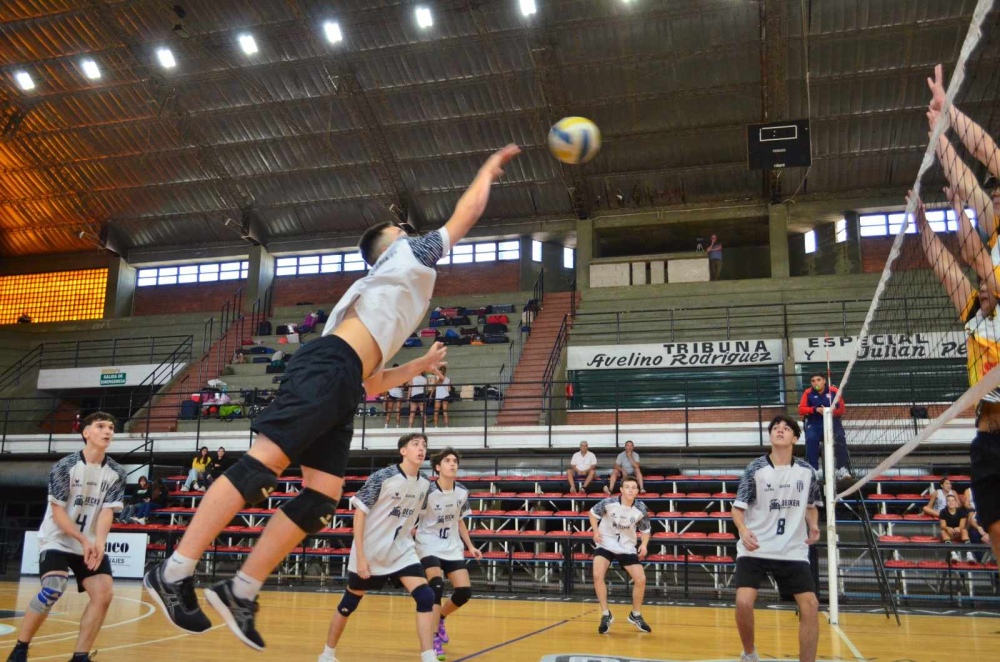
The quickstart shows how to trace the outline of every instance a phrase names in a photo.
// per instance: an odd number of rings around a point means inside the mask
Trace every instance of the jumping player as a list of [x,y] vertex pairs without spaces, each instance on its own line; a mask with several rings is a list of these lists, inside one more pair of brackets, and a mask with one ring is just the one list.
[[425,578],[411,531],[427,506],[430,483],[419,471],[427,451],[427,438],[418,432],[401,436],[397,444],[402,462],[373,473],[351,500],[354,507],[353,539],[348,568],[348,586],[330,624],[327,644],[318,662],[336,662],[335,649],[351,615],[357,608],[366,591],[382,589],[389,580],[399,581],[416,602],[417,628],[422,662],[435,662],[436,655],[432,647],[435,595]]
[[103,623],[113,595],[111,566],[105,554],[105,544],[116,512],[123,508],[126,471],[106,454],[114,435],[115,417],[103,412],[96,412],[83,419],[81,433],[85,443],[84,449],[60,460],[50,471],[48,489],[48,505],[38,535],[41,590],[28,604],[15,647],[8,658],[8,662],[27,662],[30,643],[52,608],[67,589],[69,570],[73,571],[79,592],[86,592],[90,599],[80,621],[80,628],[71,662],[86,662],[92,659],[89,652]]
[[300,464],[307,487],[275,513],[237,575],[206,589],[206,596],[238,638],[252,648],[263,650],[265,643],[255,627],[256,599],[262,585],[275,566],[308,535],[320,531],[331,519],[341,496],[356,408],[364,393],[382,393],[425,372],[437,373],[444,362],[445,348],[436,342],[425,356],[397,368],[382,369],[425,315],[436,281],[435,263],[466,235],[485,211],[492,183],[503,174],[502,167],[519,153],[519,148],[510,144],[488,158],[444,227],[421,238],[407,238],[402,228],[386,223],[371,227],[363,236],[358,247],[372,270],[349,288],[331,314],[321,337],[306,344],[290,361],[274,402],[251,422],[257,436],[248,453],[230,467],[210,488],[172,556],[146,574],[143,582],[152,598],[179,629],[198,634],[212,627],[198,603],[192,578],[202,553],[245,505],[260,503],[276,488],[278,477],[293,461]]
[[[628,475],[621,481],[621,497],[605,498],[594,506],[589,513],[595,548],[593,562],[593,583],[602,613],[597,633],[606,634],[614,620],[607,603],[606,573],[612,562],[617,561],[633,580],[632,608],[627,620],[643,632],[650,633],[651,629],[641,616],[641,611],[646,583],[645,572],[640,560],[647,557],[651,528],[647,507],[636,499],[639,489],[637,478]],[[641,536],[641,544],[636,549],[637,531]]]
[[[431,484],[427,508],[418,525],[416,536],[417,549],[429,583],[435,594],[434,616],[437,621],[433,644],[438,660],[445,660],[443,645],[449,641],[445,626],[445,618],[460,608],[471,599],[471,583],[464,556],[465,549],[478,560],[482,560],[482,552],[474,546],[463,517],[469,514],[468,490],[456,480],[460,461],[459,452],[446,447],[432,458],[432,466],[438,477],[437,481]],[[443,574],[446,574],[454,589],[453,594],[445,605],[441,605],[444,591]]]

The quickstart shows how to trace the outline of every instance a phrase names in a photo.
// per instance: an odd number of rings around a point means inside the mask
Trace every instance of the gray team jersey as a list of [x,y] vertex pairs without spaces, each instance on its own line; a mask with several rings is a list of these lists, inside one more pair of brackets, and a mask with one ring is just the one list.
[[421,516],[416,537],[417,552],[421,558],[432,556],[445,560],[456,561],[464,559],[464,544],[459,534],[459,521],[472,511],[468,503],[469,491],[461,483],[455,482],[453,490],[443,491],[435,481],[430,487],[425,513]]
[[623,504],[620,497],[609,497],[599,502],[589,511],[600,519],[598,529],[602,537],[602,542],[597,546],[616,554],[637,554],[637,533],[651,531],[651,526],[647,506],[636,499],[631,507]]
[[126,482],[126,472],[117,462],[106,456],[101,464],[88,464],[81,450],[64,458],[55,464],[50,471],[48,486],[48,506],[38,533],[39,551],[56,550],[79,555],[83,554],[82,545],[59,528],[53,516],[53,503],[65,508],[70,520],[76,524],[84,535],[92,541],[96,539],[96,525],[100,512],[107,507],[117,512],[122,509]]
[[[411,532],[419,517],[426,507],[430,483],[422,474],[412,478],[405,474],[400,465],[393,465],[373,473],[351,500],[353,506],[366,514],[364,534],[364,550],[372,575],[386,575],[420,562]],[[352,544],[348,570],[357,573],[357,554],[356,544]]]
[[751,556],[779,560],[808,561],[808,527],[805,518],[807,508],[817,508],[822,502],[822,495],[816,471],[806,462],[796,457],[790,465],[774,466],[768,454],[750,462],[741,479],[733,507],[745,510],[745,525],[756,535],[760,548],[748,552],[741,539],[737,544],[738,557]]

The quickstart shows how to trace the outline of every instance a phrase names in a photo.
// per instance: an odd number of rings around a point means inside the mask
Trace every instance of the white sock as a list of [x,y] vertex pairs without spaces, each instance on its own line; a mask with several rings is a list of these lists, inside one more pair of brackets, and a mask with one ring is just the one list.
[[168,560],[163,571],[163,577],[166,582],[171,583],[178,582],[194,575],[198,560],[186,558],[175,551]]
[[239,570],[234,577],[233,582],[233,592],[236,597],[247,600],[252,600],[256,598],[262,586],[263,582],[259,581]]
[[433,650],[428,650],[421,653],[421,662],[438,662],[436,654]]
[[328,646],[324,646],[324,650],[320,658],[320,662],[336,659],[335,654],[335,649]]
[[602,614],[605,616],[611,615],[610,614],[610,610],[604,610]]
[[632,615],[635,616],[641,616],[641,612],[637,611],[632,611]]

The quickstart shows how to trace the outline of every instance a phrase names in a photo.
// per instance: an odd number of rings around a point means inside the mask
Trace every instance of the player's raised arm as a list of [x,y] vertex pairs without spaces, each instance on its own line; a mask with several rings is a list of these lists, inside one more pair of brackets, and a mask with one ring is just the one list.
[[[973,289],[954,256],[950,253],[927,222],[923,203],[918,199],[915,214],[915,220],[921,239],[921,244],[928,262],[932,267],[938,279],[945,288],[949,297],[959,314],[964,310]],[[914,194],[910,191],[908,195],[908,199]]]
[[480,169],[472,183],[459,200],[451,217],[444,226],[450,238],[450,246],[456,245],[475,225],[484,212],[489,198],[490,187],[503,173],[503,167],[521,152],[520,148],[516,145],[510,144],[491,155]]

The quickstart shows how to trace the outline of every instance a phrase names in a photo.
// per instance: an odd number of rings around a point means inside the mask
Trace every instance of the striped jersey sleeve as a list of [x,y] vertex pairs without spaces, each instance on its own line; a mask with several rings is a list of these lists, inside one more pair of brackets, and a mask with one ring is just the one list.
[[65,507],[70,497],[70,493],[71,473],[73,468],[79,460],[79,453],[74,453],[63,458],[54,465],[50,471],[48,485],[48,491],[49,501]]
[[642,514],[642,518],[636,525],[637,530],[641,533],[651,531],[651,522],[647,506],[643,503],[637,500],[634,505]]
[[443,227],[438,230],[430,233],[419,238],[409,240],[411,249],[416,259],[425,266],[430,267],[434,267],[439,260],[445,255],[450,247],[446,232],[447,232]]
[[745,509],[756,502],[756,473],[762,465],[766,465],[767,461],[766,457],[761,456],[749,464],[740,480],[736,498],[733,505],[738,508]]
[[116,473],[117,479],[110,489],[105,498],[103,508],[111,508],[115,510],[121,510],[124,504],[127,476],[126,472],[123,467],[113,460],[109,458],[108,465]]
[[470,515],[472,510],[469,501],[469,490],[462,484],[456,481],[456,490],[461,489],[461,501],[460,512],[462,517]]
[[369,476],[363,486],[351,499],[355,507],[366,513],[374,506],[381,492],[382,483],[399,472],[398,466],[394,465],[382,469]]
[[592,507],[590,512],[592,513],[597,517],[603,517],[609,504],[618,502],[617,497],[608,497],[600,501]]
[[808,493],[808,505],[818,507],[823,505],[823,495],[817,471],[808,463],[797,458],[795,463],[799,466],[809,470],[810,474],[810,485]]

